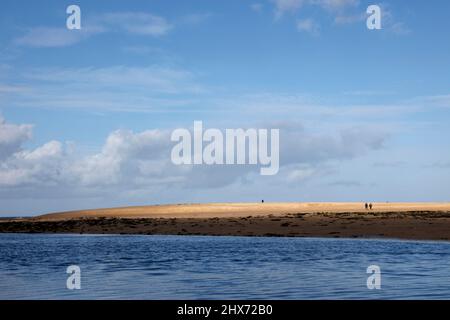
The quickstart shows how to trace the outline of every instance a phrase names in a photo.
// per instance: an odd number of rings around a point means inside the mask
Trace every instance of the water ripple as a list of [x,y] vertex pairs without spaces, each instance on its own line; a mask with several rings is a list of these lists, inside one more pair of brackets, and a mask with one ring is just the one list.
[[[429,242],[382,240],[284,238],[212,237],[184,236],[125,236],[0,234],[0,299],[384,299],[450,299],[450,244],[445,242]],[[66,289],[66,267],[72,264],[79,265],[82,271],[82,289],[73,291]],[[382,270],[382,290],[368,290],[366,286],[366,267],[372,264],[378,264]]]

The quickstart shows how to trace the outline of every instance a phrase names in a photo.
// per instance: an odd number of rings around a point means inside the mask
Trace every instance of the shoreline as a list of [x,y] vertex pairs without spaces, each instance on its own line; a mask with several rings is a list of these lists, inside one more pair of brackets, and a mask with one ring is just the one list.
[[[73,216],[73,212],[27,218],[0,220],[0,233],[38,233],[89,234],[166,235],[243,236],[287,237],[301,237],[383,239],[450,241],[450,210],[384,211],[380,208],[372,211],[358,211],[342,212],[338,210],[319,212],[314,211],[286,213],[272,210],[273,204],[268,212],[243,210],[237,212],[232,210],[227,214],[220,214],[200,211],[179,214],[175,213],[165,213],[169,218],[158,212],[142,217],[133,214],[142,215],[137,209],[134,214],[129,212],[121,216],[104,216],[104,211],[100,210],[96,211]],[[204,205],[200,208],[210,210],[211,206]],[[190,206],[179,205],[178,209],[185,209]],[[102,209],[104,210],[125,210],[121,209]],[[258,208],[264,205],[251,205]],[[155,205],[147,208],[155,209]]]
[[249,236],[243,235],[236,235],[232,236],[228,235],[196,235],[160,234],[145,234],[137,233],[139,234],[123,233],[95,233],[53,232],[40,233],[20,232],[0,232],[0,235],[4,234],[7,235],[23,235],[64,236],[68,236],[81,237],[85,236],[102,237],[117,237],[128,236],[157,237],[161,236],[166,237],[199,237],[222,238],[220,237],[231,238],[279,238],[302,239],[342,240],[381,241],[391,241],[429,243],[450,243],[450,240],[415,239],[386,237],[360,237],[356,238],[348,237],[337,237],[315,236],[275,236],[253,235]]

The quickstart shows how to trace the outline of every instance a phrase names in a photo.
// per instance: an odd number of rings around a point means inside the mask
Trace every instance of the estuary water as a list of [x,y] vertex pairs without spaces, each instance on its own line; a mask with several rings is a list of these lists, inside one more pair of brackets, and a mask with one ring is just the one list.
[[[450,299],[450,243],[387,240],[249,237],[167,236],[87,235],[4,234],[0,234],[0,299]],[[380,267],[381,288],[369,290],[367,286],[367,268],[372,264]],[[68,290],[66,283],[69,276],[66,272],[69,265],[77,265],[80,269],[80,289]]]

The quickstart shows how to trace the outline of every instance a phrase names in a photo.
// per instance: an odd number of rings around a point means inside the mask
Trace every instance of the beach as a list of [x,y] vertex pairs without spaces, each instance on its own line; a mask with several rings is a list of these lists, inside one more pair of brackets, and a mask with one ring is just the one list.
[[91,234],[132,234],[245,236],[309,237],[360,238],[390,238],[420,240],[450,240],[450,203],[374,203],[372,210],[366,210],[363,203],[215,203],[213,204],[194,204],[160,205],[74,211],[46,214],[28,218],[7,219],[0,221],[0,232],[17,233],[68,233]]

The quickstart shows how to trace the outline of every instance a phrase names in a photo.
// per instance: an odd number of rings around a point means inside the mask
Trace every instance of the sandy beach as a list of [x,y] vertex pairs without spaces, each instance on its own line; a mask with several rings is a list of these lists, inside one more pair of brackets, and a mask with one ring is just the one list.
[[212,204],[194,204],[160,205],[73,211],[47,214],[28,218],[0,220],[0,232],[119,234],[207,235],[266,236],[370,238],[389,238],[431,240],[450,240],[450,203],[373,203],[373,210],[366,210],[363,203],[216,203]]

